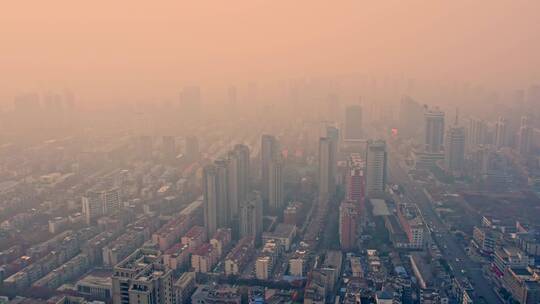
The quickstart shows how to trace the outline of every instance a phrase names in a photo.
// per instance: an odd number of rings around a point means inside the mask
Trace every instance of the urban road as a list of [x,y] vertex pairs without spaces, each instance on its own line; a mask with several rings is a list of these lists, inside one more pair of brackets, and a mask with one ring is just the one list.
[[[414,181],[410,177],[401,166],[398,158],[389,157],[389,176],[391,182],[402,185],[405,190],[405,195],[406,199],[416,203],[421,211],[424,220],[431,224],[433,229],[438,232],[433,234],[435,241],[439,246],[451,267],[456,278],[461,279],[468,277],[474,288],[476,301],[490,303],[502,303],[496,294],[488,280],[483,276],[482,269],[480,264],[471,260],[464,250],[463,246],[459,244],[454,236],[442,221],[437,215],[430,200],[426,195],[421,187]],[[397,155],[394,153],[388,153],[391,155]]]

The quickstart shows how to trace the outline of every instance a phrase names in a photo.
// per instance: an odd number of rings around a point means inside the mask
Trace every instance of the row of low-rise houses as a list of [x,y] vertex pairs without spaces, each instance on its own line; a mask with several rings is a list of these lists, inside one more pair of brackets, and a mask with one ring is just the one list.
[[157,244],[160,250],[166,250],[180,240],[181,236],[185,234],[193,225],[202,223],[202,206],[203,204],[201,200],[196,200],[181,211],[181,212],[168,222],[152,235],[153,242]]
[[57,246],[53,248],[49,248],[51,245],[49,241],[43,246],[49,249],[49,253],[12,275],[4,280],[4,285],[15,290],[21,290],[28,287],[43,277],[60,267],[80,253],[81,245],[87,240],[97,234],[98,230],[89,228],[73,233],[75,232],[68,231],[60,236],[64,237],[59,241],[59,237],[55,237],[53,243]]

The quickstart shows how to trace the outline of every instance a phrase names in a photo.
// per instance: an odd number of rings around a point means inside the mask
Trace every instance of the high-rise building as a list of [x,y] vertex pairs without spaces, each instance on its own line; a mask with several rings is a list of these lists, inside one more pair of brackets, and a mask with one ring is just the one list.
[[497,148],[500,148],[506,146],[507,140],[507,123],[505,119],[501,117],[497,120],[497,121],[495,125],[495,134],[494,143]]
[[240,160],[234,150],[230,150],[228,154],[227,159],[227,188],[228,202],[230,217],[231,219],[235,218],[238,214],[238,210],[240,202],[239,193],[239,164],[238,164]]
[[446,166],[449,170],[453,172],[457,172],[463,170],[464,166],[465,158],[465,129],[456,125],[451,127],[448,130],[446,138],[445,157]]
[[262,135],[261,142],[261,171],[262,193],[262,198],[264,202],[268,202],[269,196],[269,171],[270,163],[274,160],[278,159],[281,153],[280,152],[279,144],[276,138],[272,135],[264,134],[266,135]]
[[439,153],[443,151],[444,137],[444,112],[437,110],[439,109],[431,110],[426,109],[424,113],[425,125],[425,138],[424,142],[425,152],[432,153]]
[[250,187],[249,183],[250,181],[249,175],[250,173],[250,152],[249,148],[245,145],[241,144],[237,144],[234,148],[235,154],[237,159],[238,171],[238,198],[240,202],[246,200]]
[[387,179],[387,157],[386,144],[384,140],[370,141],[367,142],[366,155],[366,191],[368,197],[378,197],[384,193]]
[[247,199],[242,203],[240,207],[240,211],[239,230],[240,238],[244,238],[249,236],[254,238],[256,243],[259,243],[261,238],[263,226],[262,218],[263,216],[262,204],[262,200],[259,192],[255,191],[251,191],[248,195]]
[[91,223],[98,218],[104,215],[113,213],[119,210],[121,206],[120,195],[120,188],[114,187],[106,190],[93,191],[95,190],[88,191],[86,195],[82,197],[82,212],[85,217],[87,224]]
[[521,120],[521,126],[519,131],[518,142],[518,150],[521,156],[526,157],[528,156],[531,151],[531,147],[533,138],[533,128],[529,125],[527,117],[522,117]]
[[283,165],[282,161],[277,160],[271,162],[269,168],[269,209],[275,214],[280,213],[283,208],[284,200],[284,193],[283,169]]
[[219,159],[214,162],[216,169],[216,173],[219,183],[218,182],[217,193],[218,202],[217,207],[217,228],[226,228],[230,226],[231,217],[228,191],[229,191],[228,173],[229,163],[227,159]]
[[488,138],[488,128],[486,122],[482,120],[475,118],[469,118],[469,126],[467,132],[467,141],[468,151],[470,151],[479,145],[483,145],[488,143],[487,136]]
[[112,300],[113,304],[173,304],[174,302],[172,270],[163,264],[162,258],[159,251],[147,249],[138,249],[114,267],[114,273],[112,277]]
[[330,196],[330,188],[329,190],[331,171],[330,164],[331,144],[331,140],[326,137],[322,137],[319,141],[319,157],[318,164],[319,170],[318,174],[319,188],[319,203],[326,203]]
[[207,237],[214,235],[218,228],[224,227],[228,227],[229,217],[228,195],[227,172],[227,160],[218,160],[213,164],[205,166],[203,170],[203,188],[204,210],[204,222],[207,234]]
[[354,201],[357,205],[361,214],[365,214],[365,187],[364,162],[362,159],[360,154],[356,153],[352,153],[349,158],[347,163],[346,184],[346,199],[349,201]]
[[358,140],[362,139],[362,109],[360,105],[351,105],[346,107],[345,114],[345,132],[344,136],[345,140]]
[[331,145],[330,148],[329,165],[330,171],[329,169],[330,174],[329,179],[329,191],[330,196],[334,196],[337,180],[337,160],[339,151],[339,147],[340,137],[339,130],[335,127],[331,126],[327,126],[326,131],[326,136],[330,141]]
[[249,149],[246,145],[238,144],[228,153],[227,173],[228,177],[227,181],[228,185],[228,195],[229,213],[230,220],[238,218],[238,212],[240,203],[246,199],[249,186]]
[[339,235],[341,247],[343,251],[349,251],[354,250],[356,244],[358,227],[357,225],[359,216],[358,207],[357,203],[353,201],[343,201],[340,206],[339,211]]

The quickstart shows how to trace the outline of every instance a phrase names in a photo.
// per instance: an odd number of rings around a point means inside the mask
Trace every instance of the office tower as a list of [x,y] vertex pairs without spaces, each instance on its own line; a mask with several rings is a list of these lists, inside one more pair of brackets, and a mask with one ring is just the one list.
[[420,130],[418,122],[422,121],[424,108],[418,103],[408,96],[404,96],[401,100],[400,106],[399,119],[399,126],[398,133],[400,137],[407,138],[411,138],[415,136]]
[[355,249],[357,238],[357,233],[358,229],[357,225],[359,217],[358,207],[356,202],[352,201],[343,201],[339,208],[339,237],[340,241],[341,249],[345,251],[350,251]]
[[217,208],[218,200],[217,195],[218,181],[216,169],[216,165],[206,165],[203,170],[203,189],[204,211],[204,222],[207,234],[207,237],[213,235],[217,230]]
[[337,161],[339,150],[339,146],[340,138],[339,129],[329,125],[326,129],[326,137],[330,139],[331,146],[330,153],[329,163],[330,171],[330,175],[329,179],[330,183],[329,188],[330,192],[330,196],[334,196],[337,179]]
[[184,117],[191,118],[195,118],[199,116],[201,111],[202,106],[201,101],[201,92],[199,86],[186,86],[180,93],[180,109]]
[[351,105],[346,107],[345,114],[345,140],[358,140],[362,139],[362,109],[360,105]]
[[228,171],[229,165],[227,159],[219,159],[214,162],[216,168],[217,178],[219,182],[218,184],[217,191],[218,204],[217,205],[217,228],[226,228],[230,226],[231,217],[228,191],[229,191]]
[[521,125],[518,136],[518,151],[522,157],[527,157],[531,151],[531,148],[533,136],[533,128],[529,126],[528,119],[527,117],[522,117],[521,120]]
[[497,121],[495,125],[495,134],[494,143],[497,148],[500,148],[505,146],[506,145],[507,127],[507,123],[505,119],[501,117],[497,120]]
[[246,199],[249,186],[249,149],[246,145],[238,144],[228,154],[227,174],[228,176],[228,193],[229,215],[231,220],[238,218],[238,212],[240,203]]
[[437,110],[439,109],[431,110],[426,109],[424,113],[425,125],[425,138],[424,142],[425,152],[432,153],[441,153],[443,149],[444,139],[444,112]]
[[91,190],[87,192],[85,196],[82,197],[82,212],[85,217],[86,223],[90,224],[99,217],[116,212],[120,209],[121,205],[120,196],[120,188],[114,187],[106,190]]
[[185,145],[185,153],[188,160],[193,161],[198,159],[200,155],[199,148],[199,143],[197,137],[196,137],[191,136],[186,138]]
[[328,201],[330,192],[329,186],[330,184],[330,162],[331,144],[331,140],[326,137],[322,137],[319,141],[319,155],[318,164],[319,170],[318,174],[319,192],[319,204],[325,203]]
[[486,122],[482,120],[475,118],[469,118],[469,126],[467,132],[467,141],[468,151],[470,151],[476,147],[476,146],[481,145],[487,144],[487,138],[488,128]]
[[465,159],[465,128],[454,125],[448,130],[446,138],[445,157],[446,166],[449,170],[453,172],[457,172],[463,170],[464,166]]
[[245,200],[249,191],[250,187],[250,180],[249,176],[250,172],[250,152],[249,148],[245,145],[241,144],[237,144],[234,148],[235,153],[237,160],[238,170],[237,168],[238,174],[238,199],[240,202]]
[[275,160],[270,163],[269,170],[269,209],[275,214],[279,214],[283,208],[284,198],[283,187],[284,189],[283,180],[283,163],[279,160]]
[[170,160],[174,160],[176,156],[176,147],[175,138],[172,136],[163,136],[162,139],[162,152],[163,158],[170,161]]
[[203,170],[203,189],[204,211],[204,222],[207,234],[207,237],[213,236],[217,229],[223,227],[228,227],[229,217],[229,211],[227,190],[227,161],[223,160],[218,160],[213,164],[205,166]]
[[239,160],[234,150],[230,150],[228,154],[227,159],[227,191],[229,208],[228,212],[231,220],[238,215],[239,201],[239,174],[238,170],[239,164]]
[[241,238],[250,236],[255,238],[256,243],[259,243],[262,234],[263,224],[263,219],[262,200],[259,192],[253,191],[248,194],[247,199],[241,204],[240,209],[239,232]]
[[385,141],[381,140],[374,141],[370,140],[367,144],[366,153],[366,192],[368,197],[377,197],[384,194],[387,176],[387,158],[386,145]]
[[346,200],[355,202],[358,207],[358,209],[361,214],[365,214],[365,182],[364,167],[364,163],[359,153],[352,153],[349,157],[347,165],[346,182]]
[[280,157],[279,143],[273,135],[266,135],[262,135],[261,142],[261,170],[262,192],[262,198],[264,202],[268,202],[269,196],[269,169],[270,163]]
[[148,249],[138,249],[114,267],[114,273],[112,277],[112,304],[173,304],[173,286],[172,270],[163,264],[163,259],[159,251]]

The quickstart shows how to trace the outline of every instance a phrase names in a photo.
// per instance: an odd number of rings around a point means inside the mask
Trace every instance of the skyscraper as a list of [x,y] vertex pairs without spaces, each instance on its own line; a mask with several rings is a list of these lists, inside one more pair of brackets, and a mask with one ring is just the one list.
[[345,251],[349,251],[354,250],[356,243],[357,239],[358,225],[357,226],[359,214],[358,209],[356,202],[352,201],[343,201],[339,208],[339,237],[340,241],[341,249]]
[[227,171],[228,179],[228,198],[230,219],[234,219],[238,218],[238,212],[240,203],[243,202],[246,198],[249,187],[249,149],[246,145],[238,144],[229,152],[228,157]]
[[204,211],[204,223],[207,233],[207,237],[213,235],[217,230],[217,207],[218,201],[217,194],[218,185],[219,181],[218,180],[216,166],[212,164],[204,167],[203,172],[203,189]]
[[359,212],[364,215],[365,209],[365,183],[364,166],[364,162],[361,158],[360,154],[352,153],[349,158],[347,163],[346,186],[346,200],[355,202],[358,206]]
[[261,170],[262,192],[262,198],[264,202],[268,202],[269,196],[269,169],[270,163],[274,160],[280,155],[279,143],[273,135],[264,134],[266,135],[262,135],[261,142]]
[[333,196],[335,192],[337,172],[337,161],[339,149],[340,136],[339,131],[336,127],[331,126],[327,126],[326,131],[326,138],[330,139],[331,147],[330,145],[329,166],[330,170],[329,183],[329,192],[330,196]]
[[487,125],[485,121],[473,117],[469,119],[469,126],[467,130],[467,150],[472,151],[476,146],[481,145],[487,144],[487,137],[488,129]]
[[216,232],[218,228],[224,227],[228,227],[230,215],[228,200],[227,167],[229,163],[225,160],[218,160],[213,164],[205,166],[203,170],[203,189],[204,211],[204,222],[207,233],[207,236],[212,236]]
[[247,199],[240,205],[240,212],[239,229],[240,239],[249,236],[253,236],[258,244],[261,237],[263,225],[262,219],[263,215],[262,204],[262,200],[260,196],[260,193],[256,191],[248,192]]
[[234,152],[236,156],[237,161],[238,181],[238,198],[239,202],[244,201],[247,197],[250,188],[249,184],[250,178],[249,180],[250,166],[250,151],[248,146],[241,144],[237,144],[234,148]]
[[444,112],[437,110],[439,109],[431,110],[426,110],[424,114],[425,124],[425,140],[424,142],[425,152],[434,153],[438,153],[442,152],[443,148],[444,140]]
[[521,120],[521,125],[518,136],[518,150],[521,156],[523,157],[527,157],[531,151],[531,148],[533,136],[533,130],[531,126],[530,128],[528,121],[528,117],[522,117]]
[[373,141],[369,140],[367,144],[366,153],[366,188],[367,196],[372,197],[376,197],[380,196],[384,193],[387,180],[387,160],[386,143],[382,140]]
[[507,133],[507,123],[505,119],[501,117],[497,120],[497,121],[495,125],[495,136],[494,141],[496,148],[500,148],[505,146],[507,141],[506,139]]
[[329,184],[330,186],[330,169],[331,171],[330,164],[331,142],[330,138],[325,137],[321,137],[319,141],[319,155],[318,164],[319,170],[318,174],[319,190],[319,203],[325,203],[328,201],[330,193]]
[[351,105],[346,107],[345,114],[345,140],[358,140],[362,139],[362,109],[360,105]]
[[227,159],[219,159],[214,162],[216,167],[216,176],[218,180],[217,187],[216,186],[217,194],[217,228],[226,228],[230,226],[231,216],[231,211],[229,201],[229,197],[228,193],[229,189],[228,175],[229,163]]
[[239,195],[239,185],[240,181],[239,176],[239,159],[236,154],[234,150],[230,150],[228,154],[227,159],[227,190],[229,210],[230,219],[235,218],[238,214],[238,210],[240,202]]
[[279,160],[275,160],[270,163],[269,170],[269,209],[275,214],[279,214],[283,208],[284,201],[283,184],[283,172],[282,174],[283,167],[283,163]]
[[465,156],[465,128],[454,125],[448,130],[446,138],[445,157],[446,166],[450,171],[455,172],[460,171],[464,168]]

